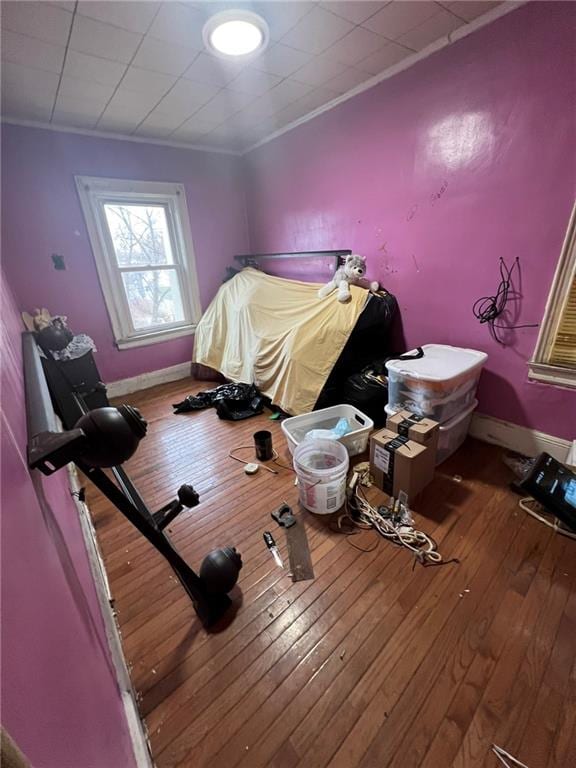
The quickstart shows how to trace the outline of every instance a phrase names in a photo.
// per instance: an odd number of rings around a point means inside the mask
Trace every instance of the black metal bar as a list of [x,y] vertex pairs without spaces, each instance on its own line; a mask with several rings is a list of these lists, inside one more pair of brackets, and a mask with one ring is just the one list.
[[347,256],[352,254],[352,250],[333,250],[329,251],[315,251],[287,253],[241,254],[233,256],[235,259],[245,266],[249,264],[263,260],[299,259],[322,258],[331,258],[335,259],[335,269],[339,266]]
[[159,530],[163,530],[183,511],[184,507],[176,501],[173,501],[153,514],[153,519]]
[[128,499],[139,511],[143,515],[151,521],[154,519],[154,516],[150,511],[126,472],[121,466],[111,468],[112,473],[121,490]]
[[173,569],[192,600],[196,611],[204,625],[208,626],[216,621],[232,603],[228,595],[218,595],[208,594],[201,579],[174,548],[167,535],[158,529],[156,524],[143,517],[139,510],[107,476],[101,469],[90,467],[80,460],[75,460],[77,466],[167,560]]
[[[159,525],[122,467],[110,468],[118,486],[101,469],[89,466],[82,460],[82,448],[86,438],[82,429],[70,429],[66,431],[57,431],[57,425],[45,368],[42,362],[33,332],[23,333],[23,353],[26,399],[28,439],[28,463],[31,468],[38,468],[45,474],[50,474],[73,460],[78,467],[157,550],[168,561],[193,603],[196,611],[204,626],[209,626],[219,619],[231,604],[230,598],[224,594],[209,594],[202,580],[178,553]],[[64,404],[67,418],[73,425],[87,409],[82,396],[66,387],[63,379],[56,377],[51,382],[56,390],[54,396],[60,410]]]

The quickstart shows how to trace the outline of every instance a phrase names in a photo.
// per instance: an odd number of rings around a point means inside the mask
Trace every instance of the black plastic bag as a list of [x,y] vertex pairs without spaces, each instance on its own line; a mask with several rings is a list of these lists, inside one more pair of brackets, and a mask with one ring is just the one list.
[[218,417],[226,420],[241,420],[262,413],[264,406],[264,398],[259,392],[255,385],[240,383],[227,383],[210,390],[203,391],[195,395],[189,395],[181,402],[173,405],[175,414],[186,413],[215,406]]
[[388,385],[386,363],[390,360],[396,359],[407,360],[423,358],[423,350],[419,347],[414,354],[407,354],[387,357],[382,360],[378,360],[367,366],[359,373],[351,375],[345,380],[341,392],[341,402],[353,405],[374,421],[375,427],[384,426],[386,419],[385,407],[388,402]]
[[388,401],[388,385],[387,378],[377,376],[370,365],[361,372],[348,377],[343,384],[340,402],[351,404],[357,408],[374,421],[376,427],[384,424],[386,417],[384,408]]

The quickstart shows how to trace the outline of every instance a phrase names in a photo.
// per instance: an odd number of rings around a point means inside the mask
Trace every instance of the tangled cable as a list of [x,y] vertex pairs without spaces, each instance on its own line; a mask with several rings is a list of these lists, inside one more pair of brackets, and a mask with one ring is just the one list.
[[538,324],[524,324],[512,325],[508,324],[500,325],[495,322],[505,311],[511,292],[513,293],[512,276],[514,269],[520,270],[519,257],[515,259],[511,267],[507,266],[502,256],[499,261],[500,282],[495,295],[481,297],[474,304],[472,310],[475,317],[482,324],[488,324],[491,334],[498,343],[505,347],[505,342],[498,333],[498,329],[511,330],[519,328],[538,327]]
[[357,465],[351,482],[345,513],[338,518],[337,523],[339,530],[350,534],[355,532],[353,528],[374,529],[387,540],[412,552],[415,558],[414,565],[418,560],[423,566],[440,565],[450,562],[459,562],[455,559],[446,562],[438,551],[436,542],[425,533],[414,528],[412,515],[407,505],[392,500],[391,506],[374,508],[365,497],[362,486],[367,484],[369,470]]

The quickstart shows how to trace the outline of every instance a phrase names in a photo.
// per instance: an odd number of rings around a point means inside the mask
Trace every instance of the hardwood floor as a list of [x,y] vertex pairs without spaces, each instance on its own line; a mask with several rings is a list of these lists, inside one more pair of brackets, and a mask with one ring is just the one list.
[[[117,610],[126,655],[157,765],[201,767],[346,768],[476,768],[500,765],[489,749],[494,741],[532,768],[567,768],[576,764],[576,542],[557,536],[517,508],[517,499],[506,487],[510,477],[496,448],[471,440],[438,470],[436,478],[415,503],[418,525],[435,538],[443,555],[461,562],[434,568],[415,567],[410,554],[382,541],[370,552],[359,551],[346,537],[329,530],[326,519],[305,514],[316,579],[295,584],[274,563],[262,541],[262,530],[271,529],[285,557],[284,537],[269,515],[284,499],[296,506],[297,493],[290,470],[245,476],[242,465],[226,457],[231,448],[250,444],[254,430],[269,428],[284,462],[290,462],[279,424],[261,416],[237,423],[220,421],[213,410],[175,416],[170,405],[189,393],[209,386],[188,379],[122,398],[140,408],[150,428],[135,457],[126,465],[137,487],[154,510],[173,498],[180,483],[191,482],[201,495],[201,505],[180,515],[170,527],[172,540],[196,569],[209,549],[232,543],[240,550],[244,563],[235,597],[235,619],[211,634],[202,629],[183,590],[161,557],[92,486],[87,493]],[[368,550],[378,535],[366,531],[353,541]]]

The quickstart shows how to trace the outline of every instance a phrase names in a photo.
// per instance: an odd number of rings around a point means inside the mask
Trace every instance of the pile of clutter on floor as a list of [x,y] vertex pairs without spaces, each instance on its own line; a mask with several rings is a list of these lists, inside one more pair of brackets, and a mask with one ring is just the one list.
[[[399,357],[388,359],[381,370],[362,372],[376,388],[386,384],[388,402],[384,408],[385,427],[374,430],[374,420],[355,405],[343,403],[291,417],[281,414],[282,430],[292,457],[301,507],[317,515],[335,515],[338,530],[350,533],[356,528],[373,528],[385,539],[410,549],[418,561],[425,565],[445,563],[431,537],[415,528],[410,505],[433,479],[436,467],[455,453],[465,440],[477,402],[476,393],[481,372],[487,356],[482,352],[443,345],[428,344]],[[225,384],[186,399],[174,406],[176,414],[215,406],[219,417],[238,419],[262,413],[266,401],[252,384]],[[262,467],[278,475],[279,455],[272,447],[271,432],[260,430],[256,435],[256,462],[246,460],[230,452],[231,458],[242,461],[248,474],[254,474]],[[373,506],[366,495],[366,488],[373,486],[388,495],[388,504]],[[368,453],[369,461],[351,467],[350,458]],[[269,444],[265,451],[257,446],[264,434]],[[533,468],[533,463],[524,462],[523,470]],[[540,514],[525,507],[534,516]]]
[[[412,551],[418,561],[425,565],[444,563],[431,537],[415,529],[409,504],[432,480],[436,466],[457,450],[464,440],[476,402],[475,393],[486,354],[477,351],[430,344],[398,357],[387,359],[384,368],[389,401],[385,408],[385,427],[374,431],[374,420],[352,404],[344,403],[282,419],[282,430],[292,457],[300,503],[307,510],[318,515],[338,514],[338,527],[373,527],[381,536]],[[175,413],[186,413],[213,407],[220,418],[238,420],[262,413],[267,401],[253,384],[228,383],[189,396],[174,405]],[[278,474],[279,456],[272,446],[272,434],[260,429],[254,436],[256,462],[237,452],[250,446],[239,446],[230,450],[229,457],[243,463],[246,474],[255,474],[262,467],[272,474]],[[365,494],[365,487],[373,485],[389,496],[388,505],[372,506]],[[369,461],[353,469],[349,479],[350,458],[368,452]],[[384,369],[377,374],[362,373],[380,387],[384,378]]]

